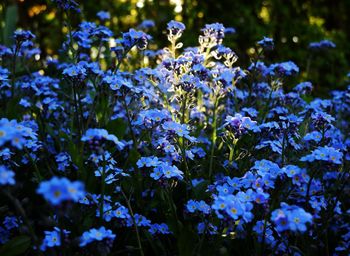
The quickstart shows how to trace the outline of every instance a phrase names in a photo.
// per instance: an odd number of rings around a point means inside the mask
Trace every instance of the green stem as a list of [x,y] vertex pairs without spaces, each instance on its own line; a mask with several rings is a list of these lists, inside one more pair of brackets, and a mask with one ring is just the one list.
[[282,167],[284,166],[285,160],[285,149],[286,135],[284,131],[283,133],[282,148],[282,153],[281,157]]
[[181,137],[179,141],[179,145],[181,152],[181,154],[185,168],[185,177],[186,181],[190,182],[190,175],[189,168],[187,162],[186,155],[185,142],[185,138],[183,137]]
[[133,131],[132,125],[132,121],[129,110],[128,106],[125,99],[125,95],[122,99],[122,103],[126,112],[127,116],[128,125],[130,130],[130,132],[133,142],[133,146],[136,151],[137,151],[138,144],[137,141],[136,137]]
[[214,104],[212,120],[212,132],[211,141],[212,139],[210,155],[209,174],[209,179],[211,179],[213,170],[214,154],[216,142],[217,136],[217,115],[218,99],[219,98],[215,97]]
[[33,165],[35,170],[36,175],[39,183],[40,182],[43,180],[43,179],[40,172],[38,167],[34,160],[30,155],[30,154],[26,148],[24,146],[24,149],[26,153],[26,154]]
[[176,40],[172,40],[171,43],[171,50],[172,56],[175,60],[176,58]]
[[100,214],[101,222],[103,222],[104,208],[104,204],[105,186],[105,177],[106,161],[104,151],[102,156],[103,160],[103,168],[101,176],[101,190],[100,207]]
[[69,48],[71,49],[72,53],[72,58],[74,62],[75,64],[76,62],[76,55],[73,45],[73,35],[72,33],[73,29],[71,23],[69,21],[71,20],[69,16],[69,12],[67,12],[69,11],[65,12],[67,17],[67,24],[69,39]]
[[263,256],[264,256],[265,246],[265,238],[267,227],[267,221],[268,215],[269,214],[265,213],[264,224],[262,238],[261,247],[261,251],[260,255]]
[[13,58],[12,68],[11,85],[11,97],[14,98],[15,98],[15,80],[16,66],[16,62],[18,50],[18,48],[21,46],[16,44],[15,50]]
[[140,236],[137,224],[135,220],[134,214],[131,206],[130,201],[126,196],[123,190],[121,188],[121,192],[125,200],[133,222],[137,239],[137,241],[140,253],[141,256],[144,256],[144,253],[142,247]]
[[186,113],[187,97],[187,93],[185,93],[184,96],[184,98],[182,102],[181,109],[182,114],[181,118],[181,122],[182,124],[186,123]]
[[268,100],[265,106],[265,108],[263,112],[262,121],[262,123],[264,123],[267,115],[268,113],[270,103],[272,99],[272,91],[273,93],[272,89],[271,92],[270,92]]
[[39,248],[40,247],[38,239],[30,222],[21,204],[17,198],[13,196],[7,191],[3,189],[2,190],[2,191],[4,194],[11,202],[15,208],[18,214],[23,218],[24,222],[27,227],[33,243],[36,245],[36,249],[39,254],[41,255]]
[[79,116],[79,112],[77,96],[75,86],[76,85],[72,84],[73,96],[74,102],[75,114],[78,126],[79,131],[79,135],[82,136],[82,129]]

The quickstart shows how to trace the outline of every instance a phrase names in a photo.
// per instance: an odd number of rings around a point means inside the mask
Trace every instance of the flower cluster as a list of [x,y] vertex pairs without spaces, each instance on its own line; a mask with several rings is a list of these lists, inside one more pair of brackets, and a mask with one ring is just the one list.
[[285,203],[281,203],[281,208],[274,210],[271,214],[271,221],[276,225],[276,229],[278,232],[282,232],[288,230],[295,231],[304,232],[307,230],[306,223],[311,223],[312,221],[312,215],[304,210],[304,209],[297,206],[289,206],[289,205]]
[[95,241],[100,241],[105,240],[111,243],[115,239],[116,235],[112,233],[112,231],[102,226],[98,229],[93,228],[88,231],[84,232],[81,237],[81,241],[79,245],[82,247],[86,246],[86,245]]
[[[171,21],[162,29],[168,33],[169,46],[159,49],[149,34],[155,25],[152,20],[145,20],[136,28],[116,35],[110,26],[111,13],[103,11],[97,13],[97,22],[83,21],[75,28],[70,26],[58,59],[52,57],[36,62],[35,36],[28,31],[17,30],[14,35],[14,46],[0,46],[0,102],[1,106],[0,131],[0,189],[2,206],[0,215],[0,253],[14,255],[7,251],[21,243],[18,254],[39,255],[107,255],[111,254],[202,255],[228,254],[247,255],[347,255],[350,247],[349,203],[350,137],[350,88],[330,92],[328,99],[314,98],[312,81],[302,81],[304,69],[291,61],[270,62],[265,53],[275,48],[273,39],[266,37],[257,42],[255,55],[248,67],[237,65],[238,55],[226,45],[224,39],[236,31],[219,23],[207,24],[200,32],[197,47],[185,47],[180,40],[187,26],[178,21]],[[78,10],[77,2],[69,0],[55,0],[65,15]],[[331,41],[324,41],[309,44],[313,54],[321,54],[318,50],[336,47]],[[15,69],[34,62],[36,68]]]
[[7,169],[5,166],[1,165],[0,168],[0,184],[3,185],[14,185],[15,183],[15,178],[14,180],[15,173],[12,171]]
[[58,205],[65,201],[71,201],[78,202],[85,194],[84,187],[83,183],[77,181],[73,182],[70,181],[66,178],[60,178],[54,177],[50,180],[41,182],[37,190],[37,193],[40,194],[48,201],[53,205]]
[[334,48],[336,47],[335,43],[331,42],[333,41],[327,40],[322,40],[318,42],[313,42],[309,44],[309,48],[315,50],[329,49]]

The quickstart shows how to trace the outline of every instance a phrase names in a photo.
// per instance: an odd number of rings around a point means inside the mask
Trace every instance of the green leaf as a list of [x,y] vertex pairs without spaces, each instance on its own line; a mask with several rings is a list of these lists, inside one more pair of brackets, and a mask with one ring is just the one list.
[[116,135],[119,139],[122,139],[124,136],[127,128],[127,124],[122,120],[124,119],[114,119],[116,120],[109,121],[106,128],[107,129],[109,133]]
[[16,24],[18,20],[18,9],[17,5],[14,4],[7,7],[5,15],[5,24],[3,36],[3,41],[6,46],[10,46],[13,42],[13,34],[16,28]]
[[29,236],[19,236],[14,238],[5,244],[0,248],[0,255],[3,256],[12,256],[23,255],[29,248],[31,244],[31,240]]
[[135,165],[138,160],[139,160],[141,156],[139,152],[137,150],[133,149],[131,151],[130,149],[129,156],[129,163],[133,165]]
[[184,256],[187,255],[193,255],[193,249],[196,241],[195,236],[196,238],[196,234],[187,227],[181,230],[179,235],[178,238],[177,243],[179,254]]
[[196,199],[206,199],[208,197],[208,193],[206,192],[207,188],[207,187],[209,184],[209,182],[207,181],[204,181],[200,182],[195,188],[194,186],[193,192],[194,194]]
[[4,110],[6,111],[6,117],[10,119],[14,119],[18,118],[18,114],[21,113],[22,113],[22,107],[19,103],[19,99],[16,97],[8,100],[7,105]]

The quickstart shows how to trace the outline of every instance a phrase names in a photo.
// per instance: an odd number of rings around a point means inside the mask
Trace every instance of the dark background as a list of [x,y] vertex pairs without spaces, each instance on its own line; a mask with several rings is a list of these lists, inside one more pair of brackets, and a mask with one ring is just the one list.
[[[347,84],[346,74],[350,71],[349,65],[350,61],[350,0],[181,0],[76,0],[80,4],[81,14],[72,15],[71,22],[76,25],[83,19],[91,21],[97,21],[96,13],[101,10],[109,11],[112,15],[108,24],[116,34],[138,25],[145,19],[151,19],[155,21],[156,27],[148,31],[154,38],[154,43],[161,47],[166,46],[166,23],[173,18],[183,22],[187,28],[182,39],[185,46],[197,45],[197,37],[202,27],[207,23],[219,22],[236,29],[236,34],[225,39],[224,44],[230,47],[239,55],[239,65],[247,65],[253,53],[251,48],[264,36],[274,37],[276,48],[268,57],[269,61],[280,61],[293,60],[301,69],[301,74],[298,79],[312,81],[317,90],[316,95],[325,96],[330,89],[344,88]],[[36,41],[42,50],[42,55],[56,55],[65,36],[63,15],[50,0],[2,0],[0,9],[1,25],[1,44],[11,44],[10,36],[15,26],[30,30],[37,35]],[[332,40],[337,45],[336,49],[312,53],[308,48],[308,43],[324,39]],[[310,67],[307,72],[308,61]]]

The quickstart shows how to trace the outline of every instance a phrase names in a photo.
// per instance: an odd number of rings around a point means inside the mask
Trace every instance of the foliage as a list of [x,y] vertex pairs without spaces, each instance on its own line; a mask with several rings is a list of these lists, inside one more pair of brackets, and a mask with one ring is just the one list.
[[[304,79],[312,81],[315,87],[313,95],[327,97],[328,89],[344,89],[346,85],[346,74],[349,70],[350,51],[348,45],[350,38],[350,31],[347,26],[349,23],[350,1],[316,0],[256,0],[252,1],[238,0],[212,0],[200,1],[178,0],[156,1],[144,0],[102,1],[76,1],[80,6],[82,11],[68,17],[49,0],[28,0],[22,1],[4,0],[0,6],[0,14],[4,19],[9,13],[10,21],[3,24],[4,33],[3,38],[8,41],[18,20],[17,25],[22,28],[31,31],[38,36],[37,42],[40,46],[41,51],[41,59],[45,59],[48,55],[59,54],[58,49],[67,32],[65,25],[66,18],[75,26],[84,19],[93,21],[97,21],[96,12],[100,10],[108,11],[111,17],[106,21],[117,35],[131,27],[138,27],[146,20],[153,20],[157,26],[148,29],[153,34],[153,41],[159,48],[164,46],[163,42],[167,22],[172,19],[182,21],[187,27],[183,39],[184,46],[191,46],[197,43],[196,31],[200,30],[206,23],[222,22],[226,27],[234,27],[236,32],[226,40],[226,44],[237,52],[239,59],[239,64],[245,66],[249,64],[250,60],[255,53],[254,42],[267,35],[275,40],[276,49],[269,54],[269,59],[275,62],[281,59],[289,59],[299,64],[302,70],[300,76],[296,78],[294,82],[300,82]],[[319,41],[323,39],[332,40],[337,46],[334,50],[318,54],[311,53],[308,49],[309,43]],[[16,14],[15,6],[18,10]]]

